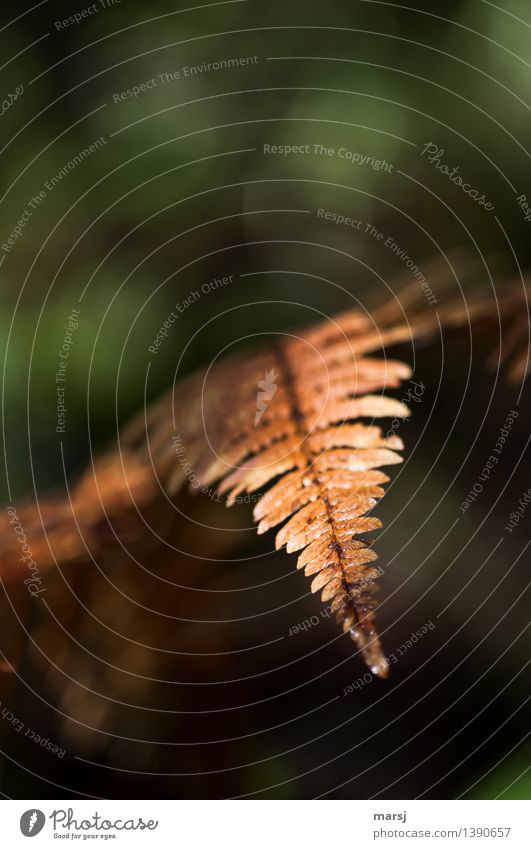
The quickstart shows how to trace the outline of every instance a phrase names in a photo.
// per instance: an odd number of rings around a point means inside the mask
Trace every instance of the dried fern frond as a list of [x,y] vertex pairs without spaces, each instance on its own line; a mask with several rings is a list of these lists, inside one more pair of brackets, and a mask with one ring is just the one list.
[[352,311],[336,321],[328,321],[294,338],[286,336],[272,348],[225,359],[205,374],[175,387],[173,402],[178,424],[178,444],[184,451],[185,462],[176,463],[168,414],[154,408],[144,425],[139,420],[123,435],[129,451],[137,444],[147,423],[149,449],[158,474],[172,494],[191,475],[205,487],[216,485],[219,493],[226,494],[229,506],[242,495],[271,487],[257,502],[253,513],[261,534],[284,523],[276,538],[276,548],[286,547],[288,552],[301,551],[296,566],[312,577],[311,592],[321,591],[322,601],[329,602],[344,630],[350,634],[373,673],[385,678],[389,670],[375,628],[376,556],[371,543],[360,536],[381,527],[380,520],[371,514],[389,479],[379,468],[401,462],[402,441],[393,433],[385,437],[374,419],[409,416],[406,405],[382,394],[412,374],[410,368],[401,362],[364,356],[365,349],[374,349],[377,337],[368,318]]
[[[192,473],[195,481],[227,495],[229,507],[242,494],[271,487],[254,508],[259,534],[285,523],[275,539],[277,549],[285,545],[288,552],[301,551],[296,565],[313,578],[311,588],[332,606],[343,629],[349,632],[373,672],[383,678],[389,671],[375,628],[376,556],[371,544],[359,536],[378,529],[382,523],[370,514],[389,479],[379,468],[401,462],[402,441],[393,432],[386,438],[372,420],[384,417],[407,417],[410,411],[401,403],[382,394],[412,375],[407,364],[368,356],[376,351],[439,330],[442,324],[458,328],[471,322],[492,328],[499,316],[490,299],[483,296],[468,305],[455,297],[435,311],[424,304],[405,320],[401,305],[388,304],[377,315],[377,323],[359,310],[350,310],[296,336],[286,336],[273,347],[227,358],[205,373],[174,387],[172,416],[158,407],[124,434],[128,449],[147,438],[153,463],[168,492],[173,495]],[[500,303],[504,329],[514,323],[513,305],[525,299],[525,293],[512,286]],[[186,460],[177,464],[170,443],[175,429]],[[522,353],[511,373],[525,376]],[[525,348],[526,336],[523,325],[517,341],[521,349]],[[435,264],[438,275],[442,273],[441,263]]]
[[255,516],[260,534],[285,523],[276,536],[276,546],[300,552],[297,565],[312,579],[311,589],[332,605],[343,628],[350,633],[372,671],[384,678],[388,670],[375,628],[376,555],[365,535],[381,527],[372,511],[389,479],[380,468],[400,462],[401,442],[391,427],[386,437],[373,420],[390,416],[403,418],[410,413],[404,405],[383,394],[411,375],[408,365],[374,355],[394,344],[439,332],[441,325],[459,329],[470,324],[490,335],[501,326],[503,356],[510,357],[512,377],[524,377],[528,369],[527,287],[510,286],[500,300],[482,296],[465,303],[453,297],[433,310],[425,305],[411,307],[412,292],[402,288],[398,299],[370,312],[371,317],[355,309],[295,335],[284,335],[275,346],[253,349],[217,361],[212,368],[182,379],[172,391],[140,413],[119,435],[117,443],[84,472],[68,492],[14,505],[14,513],[0,514],[0,579],[22,581],[28,572],[20,563],[21,532],[27,538],[40,571],[72,562],[89,562],[114,546],[145,547],[151,523],[143,518],[144,510],[160,512],[161,500],[171,500],[181,488],[215,487],[233,503],[243,494],[269,488],[263,497],[256,496]]
[[[531,324],[529,304],[531,297],[531,279],[528,274],[524,279],[508,279],[495,288],[486,286],[485,265],[458,251],[443,262],[439,258],[428,265],[426,276],[432,286],[437,283],[437,308],[433,309],[426,300],[418,298],[418,282],[414,281],[398,286],[395,296],[382,304],[374,304],[369,310],[386,346],[402,341],[428,339],[443,329],[463,336],[464,329],[474,333],[475,346],[480,350],[489,351],[487,365],[493,370],[502,365],[510,383],[518,383],[526,379],[531,369]],[[500,260],[489,260],[489,266],[499,264]],[[479,282],[473,282],[479,275]]]
[[93,466],[88,467],[76,482],[70,484],[66,495],[60,492],[48,493],[41,498],[18,501],[0,514],[0,578],[5,581],[24,580],[30,575],[27,564],[33,561],[41,574],[57,564],[63,565],[97,556],[102,549],[117,542],[117,536],[125,540],[143,527],[138,512],[140,508],[153,502],[160,490],[152,469],[143,458],[133,452],[111,450],[97,458]]

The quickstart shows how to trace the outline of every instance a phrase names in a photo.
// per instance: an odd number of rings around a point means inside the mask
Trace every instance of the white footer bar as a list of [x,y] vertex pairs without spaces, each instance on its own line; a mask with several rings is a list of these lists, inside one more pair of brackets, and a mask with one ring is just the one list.
[[523,801],[333,801],[236,800],[232,801],[171,800],[61,801],[5,801],[0,802],[0,847],[30,846],[41,847],[78,844],[102,846],[185,847],[247,849],[279,849],[283,847],[326,847],[332,845],[362,849],[366,847],[451,847],[456,846],[498,849],[531,847],[530,803]]

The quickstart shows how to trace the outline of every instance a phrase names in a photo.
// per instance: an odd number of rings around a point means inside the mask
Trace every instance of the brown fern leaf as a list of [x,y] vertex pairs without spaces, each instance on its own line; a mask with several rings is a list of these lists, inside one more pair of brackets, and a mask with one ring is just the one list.
[[[254,510],[260,534],[285,522],[277,537],[277,546],[300,552],[298,564],[313,579],[311,588],[332,604],[344,629],[350,633],[371,668],[383,678],[388,670],[375,630],[374,613],[377,570],[372,545],[361,536],[381,526],[370,514],[388,479],[378,468],[400,461],[401,442],[393,433],[385,438],[372,419],[408,415],[407,408],[382,394],[410,375],[408,366],[373,356],[396,343],[434,335],[443,327],[459,330],[471,324],[491,341],[493,330],[500,330],[500,356],[511,360],[511,376],[521,380],[529,370],[527,310],[528,282],[509,285],[501,298],[479,295],[465,303],[452,296],[435,310],[417,302],[414,289],[400,288],[399,297],[365,314],[354,309],[295,336],[287,336],[274,348],[255,349],[218,360],[212,368],[181,380],[172,391],[144,410],[119,434],[116,442],[65,489],[36,500],[25,499],[0,516],[0,580],[27,582],[28,569],[21,563],[21,544],[27,539],[40,573],[57,565],[94,561],[124,544],[135,552],[145,549],[153,516],[157,521],[176,493],[188,483],[191,490],[216,484],[232,504],[243,494],[270,487]],[[436,263],[429,279],[445,279]]]
[[[377,569],[373,564],[377,556],[370,542],[359,537],[382,526],[380,520],[369,514],[384,493],[383,484],[390,480],[379,467],[401,463],[402,442],[397,435],[384,436],[373,420],[378,418],[410,415],[403,403],[382,394],[385,389],[398,387],[412,372],[401,362],[362,356],[365,347],[375,347],[372,330],[362,314],[349,313],[335,322],[327,322],[294,339],[288,337],[271,349],[224,360],[205,375],[175,387],[173,408],[187,410],[177,438],[187,460],[176,470],[175,453],[167,450],[170,440],[167,414],[161,427],[160,410],[147,420],[149,443],[159,476],[167,478],[167,488],[174,491],[187,475],[182,466],[206,487],[217,484],[219,493],[227,494],[229,507],[244,493],[253,493],[273,483],[265,495],[257,501],[254,512],[259,534],[286,522],[275,538],[277,549],[285,545],[288,552],[301,551],[296,565],[312,577],[311,592],[321,591],[322,601],[330,602],[339,623],[348,631],[374,674],[387,677],[388,666],[377,635],[374,616]],[[138,421],[125,436],[130,449],[132,439],[139,438],[143,426]]]
[[[530,281],[508,285],[501,298],[480,295],[465,303],[452,296],[435,310],[417,302],[412,288],[400,288],[398,298],[370,311],[370,317],[358,310],[346,312],[296,336],[287,336],[274,348],[254,349],[219,360],[212,368],[181,380],[171,391],[137,415],[106,453],[95,460],[67,490],[18,503],[0,518],[0,579],[15,582],[27,580],[27,568],[21,567],[20,546],[27,536],[39,572],[73,562],[95,562],[114,546],[143,550],[151,523],[143,517],[146,510],[157,517],[175,494],[188,483],[191,490],[216,484],[232,504],[242,494],[271,486],[254,511],[260,533],[285,522],[277,537],[277,546],[300,552],[298,565],[313,577],[312,588],[333,604],[340,622],[352,635],[370,666],[382,677],[388,672],[374,628],[375,558],[371,545],[359,536],[381,526],[370,513],[388,479],[378,468],[399,461],[400,440],[393,434],[386,438],[371,421],[379,417],[408,415],[406,407],[380,393],[396,386],[410,373],[404,364],[372,357],[396,343],[434,335],[442,326],[458,330],[471,324],[491,341],[493,330],[501,330],[501,356],[511,360],[511,376],[521,380],[529,370],[527,308]],[[445,279],[436,263],[429,279]]]
[[[90,559],[91,554],[97,555],[104,547],[116,542],[118,536],[125,539],[145,529],[139,520],[138,508],[153,502],[160,491],[152,469],[132,452],[114,450],[98,457],[68,489],[66,495],[62,492],[47,493],[42,499],[24,499],[0,514],[0,580],[21,581],[31,575],[26,564],[30,561],[38,565],[39,574],[56,566]],[[29,542],[32,554],[21,557],[28,549]]]
[[[379,333],[380,343],[388,347],[398,342],[432,337],[444,328],[446,332],[453,332],[457,342],[463,343],[465,336],[462,330],[474,331],[475,346],[480,350],[490,352],[485,362],[492,371],[503,365],[509,383],[525,381],[531,370],[531,329],[529,304],[531,300],[531,278],[528,273],[524,279],[507,279],[491,290],[486,285],[484,269],[468,256],[457,251],[448,264],[436,259],[426,267],[431,286],[435,283],[438,297],[436,310],[424,299],[418,298],[418,283],[414,281],[403,285],[398,280],[396,294],[382,303],[370,305],[370,313]],[[448,269],[455,264],[461,278],[466,281],[466,294],[455,287]],[[473,285],[479,273],[479,280]]]

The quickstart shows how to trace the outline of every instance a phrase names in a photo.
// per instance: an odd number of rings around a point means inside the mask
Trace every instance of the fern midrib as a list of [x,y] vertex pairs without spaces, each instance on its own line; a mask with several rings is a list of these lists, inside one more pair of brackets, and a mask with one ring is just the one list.
[[310,438],[308,429],[305,425],[307,420],[300,407],[297,386],[297,379],[293,372],[289,360],[284,351],[284,347],[282,343],[276,345],[276,352],[279,363],[280,373],[285,375],[285,387],[293,417],[297,424],[300,440],[298,451],[303,456],[307,469],[312,471],[313,481],[319,492],[319,497],[325,506],[328,521],[333,538],[331,545],[337,554],[342,574],[342,580],[351,606],[356,618],[356,623],[361,625],[359,614],[355,603],[351,597],[345,570],[343,549],[338,537],[333,516],[327,496],[323,486],[314,473],[315,461],[313,453],[308,449],[307,444]]

